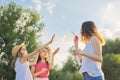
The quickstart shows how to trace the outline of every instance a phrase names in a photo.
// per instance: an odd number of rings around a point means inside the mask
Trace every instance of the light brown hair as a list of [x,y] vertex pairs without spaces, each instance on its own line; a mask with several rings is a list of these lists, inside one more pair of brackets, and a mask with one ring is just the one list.
[[105,45],[105,41],[102,36],[98,31],[96,26],[94,22],[90,21],[87,21],[82,24],[81,33],[81,38],[82,42],[86,44],[92,36],[96,36],[98,38],[102,45]]

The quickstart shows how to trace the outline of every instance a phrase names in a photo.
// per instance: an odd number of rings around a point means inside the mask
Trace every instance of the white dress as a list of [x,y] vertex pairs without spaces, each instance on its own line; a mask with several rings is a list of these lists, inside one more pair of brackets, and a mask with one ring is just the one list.
[[19,62],[19,58],[18,57],[15,64],[16,78],[15,80],[33,80],[32,74],[31,74],[29,66],[29,62],[27,61],[22,64]]

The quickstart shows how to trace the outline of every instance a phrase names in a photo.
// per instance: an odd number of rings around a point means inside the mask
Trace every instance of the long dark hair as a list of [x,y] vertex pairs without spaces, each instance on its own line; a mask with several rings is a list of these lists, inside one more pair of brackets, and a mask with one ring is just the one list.
[[[40,55],[38,57],[37,63],[41,61],[41,56]],[[48,66],[48,58],[45,58],[45,61]],[[47,49],[48,52],[48,49],[47,48],[44,48]],[[41,54],[39,53],[39,54]]]
[[[41,60],[41,56],[39,54],[37,62],[38,64]],[[48,66],[48,61],[46,57],[45,60],[45,61]]]

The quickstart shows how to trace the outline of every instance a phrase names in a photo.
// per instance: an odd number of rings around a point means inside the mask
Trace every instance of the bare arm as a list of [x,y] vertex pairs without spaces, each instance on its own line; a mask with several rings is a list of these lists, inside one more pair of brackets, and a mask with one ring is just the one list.
[[32,76],[34,77],[35,67],[36,66],[32,66],[31,69]]
[[39,54],[38,52],[35,56],[34,60],[29,62],[30,67],[31,66],[35,65],[38,59]]
[[35,66],[32,66],[31,71],[32,75],[34,78],[48,70],[49,69],[44,68],[38,72],[35,72]]
[[[75,33],[73,33],[74,37],[74,45],[76,50],[78,50],[78,46],[79,38],[76,34],[75,36]],[[76,56],[74,54],[74,58],[77,63],[77,61]],[[81,54],[79,58],[80,58],[81,61],[82,59],[82,55]]]
[[54,65],[54,57],[56,54],[56,52],[57,54],[60,48],[57,48],[53,53],[52,58],[49,65],[49,69],[52,69]]
[[[35,56],[34,60],[29,62],[29,66],[32,66],[36,64],[38,59],[39,53],[39,51]],[[39,44],[37,42],[36,49],[39,49]]]
[[37,49],[31,53],[27,54],[24,56],[23,57],[27,59],[33,56],[39,52],[40,50],[41,49]]
[[77,51],[75,52],[76,54],[85,56],[93,60],[98,62],[102,62],[102,48],[100,42],[97,38],[98,37],[93,37],[92,40],[92,44],[95,51],[95,54],[93,55],[88,54],[82,51]]
[[53,43],[55,36],[55,34],[54,34],[49,42],[44,45],[41,47],[39,48],[42,49],[43,49],[50,44]]
[[55,35],[56,34],[54,34],[49,42],[44,45],[41,47],[37,49],[31,53],[28,54],[22,57],[26,58],[26,59],[31,57],[37,53],[41,50],[43,49],[54,41]]
[[103,61],[102,54],[102,46],[100,42],[97,37],[94,36],[92,40],[92,45],[95,51],[95,56],[94,60],[99,61],[97,62],[102,62]]

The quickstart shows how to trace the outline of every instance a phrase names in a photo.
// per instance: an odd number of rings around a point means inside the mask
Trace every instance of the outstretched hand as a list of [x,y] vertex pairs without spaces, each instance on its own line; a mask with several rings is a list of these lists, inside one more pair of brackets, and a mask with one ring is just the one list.
[[53,56],[56,55],[60,49],[61,48],[57,48],[53,53],[52,57]]
[[53,43],[53,42],[55,38],[55,34],[54,34],[49,42],[49,43]]

